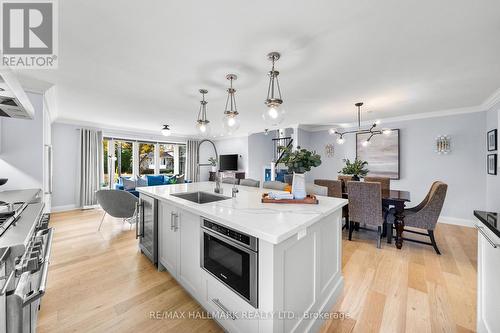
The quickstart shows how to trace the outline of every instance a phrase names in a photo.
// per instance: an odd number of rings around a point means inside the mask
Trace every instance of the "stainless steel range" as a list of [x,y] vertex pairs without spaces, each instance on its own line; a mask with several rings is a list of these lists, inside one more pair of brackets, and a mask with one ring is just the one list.
[[0,192],[0,208],[10,207],[0,210],[0,333],[35,332],[38,313],[40,306],[40,300],[45,293],[53,232],[53,229],[48,227],[49,215],[43,213],[44,204],[40,201],[42,193],[37,189],[32,190],[4,191]]

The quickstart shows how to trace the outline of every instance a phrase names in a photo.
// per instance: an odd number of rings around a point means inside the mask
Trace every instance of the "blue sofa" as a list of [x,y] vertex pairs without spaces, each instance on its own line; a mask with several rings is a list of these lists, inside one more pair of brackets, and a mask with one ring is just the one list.
[[[139,197],[139,192],[135,189],[138,187],[156,186],[165,185],[178,184],[178,175],[171,176],[165,175],[146,175],[136,179],[132,179],[132,177],[119,177],[118,182],[114,184],[114,189],[119,190],[124,190],[138,197]],[[191,183],[191,180],[184,180],[183,183]]]

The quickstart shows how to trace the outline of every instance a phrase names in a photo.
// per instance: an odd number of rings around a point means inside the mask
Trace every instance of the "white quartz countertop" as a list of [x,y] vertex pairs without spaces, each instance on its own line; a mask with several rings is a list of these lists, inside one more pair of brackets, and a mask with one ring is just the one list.
[[215,182],[199,182],[197,183],[144,187],[136,189],[141,193],[165,201],[191,212],[273,244],[278,244],[318,221],[347,204],[346,199],[318,196],[319,204],[315,205],[307,204],[287,204],[261,203],[262,194],[273,190],[243,186],[237,186],[239,191],[236,198],[231,198],[231,184],[221,184],[223,191],[222,195],[230,197],[226,200],[203,204],[199,204],[170,195],[176,193],[201,191],[214,193]]

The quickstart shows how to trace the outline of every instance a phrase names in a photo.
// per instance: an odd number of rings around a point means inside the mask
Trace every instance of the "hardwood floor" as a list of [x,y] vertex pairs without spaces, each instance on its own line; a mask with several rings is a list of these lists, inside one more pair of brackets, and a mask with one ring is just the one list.
[[[164,320],[151,318],[151,312],[186,311],[204,311],[167,272],[157,272],[149,261],[139,252],[133,230],[129,230],[129,225],[110,217],[105,219],[101,232],[96,231],[103,211],[94,210],[52,213],[51,226],[56,228],[53,246],[47,293],[43,299],[38,326],[40,332],[222,332],[221,328],[211,319],[181,318]],[[343,240],[343,269],[345,284],[343,293],[333,310],[345,313],[349,317],[326,322],[321,332],[475,332],[476,314],[476,256],[477,236],[474,229],[440,224],[436,232],[437,241],[443,255],[437,256],[431,247],[409,242],[405,242],[402,250],[397,250],[394,245],[382,244],[382,249],[376,249],[374,234],[364,231],[353,234],[353,242]]]

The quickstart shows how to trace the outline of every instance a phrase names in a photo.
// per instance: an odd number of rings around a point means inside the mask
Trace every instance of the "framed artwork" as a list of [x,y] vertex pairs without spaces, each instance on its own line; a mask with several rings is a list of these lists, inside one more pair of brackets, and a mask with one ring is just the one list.
[[497,175],[497,154],[488,154],[487,157],[487,168],[488,174],[493,175]]
[[497,129],[495,129],[488,132],[487,133],[487,145],[488,151],[496,151],[497,149]]
[[376,135],[372,137],[368,146],[363,146],[362,144],[371,134],[356,134],[356,158],[368,162],[369,176],[373,176],[388,177],[396,180],[400,179],[400,152],[399,129],[393,129],[389,135]]

